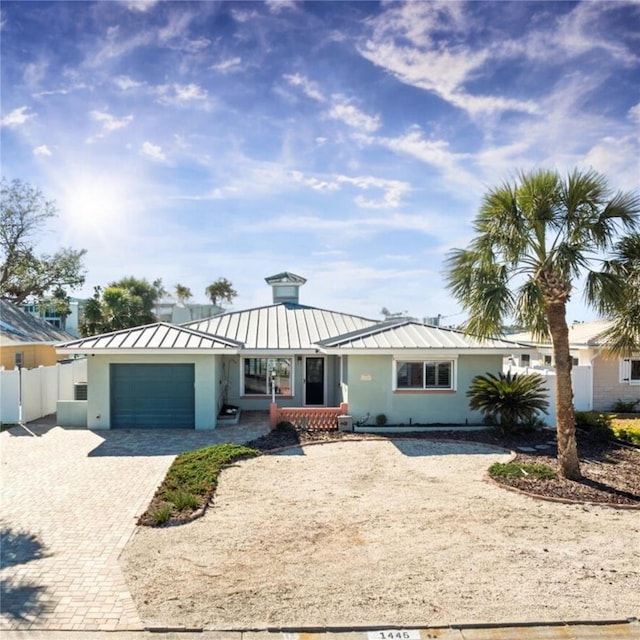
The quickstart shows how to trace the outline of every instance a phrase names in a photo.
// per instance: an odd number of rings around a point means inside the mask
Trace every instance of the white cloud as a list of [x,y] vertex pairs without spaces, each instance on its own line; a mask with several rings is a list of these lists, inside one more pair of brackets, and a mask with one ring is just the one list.
[[362,190],[377,189],[382,190],[383,194],[382,199],[378,199],[366,198],[361,195],[356,196],[354,201],[360,208],[375,209],[379,209],[398,208],[402,203],[402,199],[405,193],[409,191],[410,185],[405,182],[385,179],[369,176],[354,177],[338,176],[338,183],[345,183],[353,185]]
[[390,180],[371,176],[363,176],[353,177],[342,175],[338,175],[328,179],[322,179],[312,176],[308,176],[299,171],[291,171],[290,174],[294,181],[316,191],[337,191],[341,189],[341,185],[349,185],[362,191],[377,190],[382,191],[382,197],[377,199],[373,198],[366,198],[359,193],[354,199],[355,204],[360,208],[373,209],[387,209],[401,207],[403,195],[411,188],[408,183],[394,180]]
[[536,113],[536,105],[529,101],[490,95],[474,95],[465,90],[465,84],[479,75],[482,68],[499,54],[499,45],[473,49],[467,45],[459,44],[459,35],[468,32],[472,27],[467,24],[463,3],[447,2],[407,3],[399,8],[395,5],[372,23],[374,27],[372,35],[359,49],[361,55],[376,65],[393,73],[401,82],[433,93],[454,106],[464,110],[473,116],[498,113],[509,110]]
[[46,145],[41,145],[33,149],[33,154],[36,156],[50,156],[53,154],[52,153]]
[[234,58],[229,58],[211,66],[210,69],[211,69],[223,74],[232,73],[241,70],[242,66],[242,57],[232,57]]
[[121,129],[129,125],[133,120],[133,115],[128,115],[118,119],[107,112],[103,112],[96,110],[89,112],[92,119],[102,124],[102,128],[103,132],[108,133]]
[[152,144],[151,142],[145,141],[142,146],[141,149],[142,154],[148,157],[157,162],[166,162],[167,158],[160,146]]
[[337,182],[324,181],[314,177],[309,177],[298,171],[292,171],[291,175],[294,181],[309,187],[317,191],[334,191],[340,188]]
[[13,110],[1,119],[1,124],[10,128],[21,126],[29,120],[35,117],[38,114],[29,112],[30,107],[26,106],[22,106]]
[[638,63],[638,55],[627,47],[617,36],[616,31],[607,27],[606,12],[619,10],[621,3],[615,2],[579,2],[569,12],[559,17],[551,26],[545,21],[544,28],[532,31],[528,36],[511,44],[512,49],[524,51],[529,58],[551,62],[579,57],[595,51],[601,56],[600,63],[606,64],[606,58],[611,58],[629,66]]
[[305,76],[299,73],[293,74],[286,74],[282,77],[292,86],[300,88],[305,95],[310,98],[319,102],[325,102],[326,99],[316,83],[310,80]]
[[277,14],[286,11],[291,11],[297,9],[297,3],[293,0],[266,0],[265,3],[271,13]]
[[153,8],[158,2],[158,0],[126,0],[125,4],[129,10],[140,12],[146,12]]
[[379,116],[371,116],[361,111],[341,96],[337,96],[333,98],[333,103],[328,113],[329,117],[343,122],[352,128],[369,133],[376,131],[380,126],[380,120]]
[[638,103],[630,108],[628,112],[628,116],[631,121],[639,125],[640,125],[640,103]]
[[124,75],[114,78],[113,82],[121,89],[125,91],[133,88],[137,88],[143,84],[134,80],[128,76]]
[[164,105],[171,106],[179,106],[196,105],[200,106],[206,110],[210,109],[212,105],[207,90],[194,83],[184,85],[180,84],[162,85],[156,87],[155,92],[159,95],[158,102]]

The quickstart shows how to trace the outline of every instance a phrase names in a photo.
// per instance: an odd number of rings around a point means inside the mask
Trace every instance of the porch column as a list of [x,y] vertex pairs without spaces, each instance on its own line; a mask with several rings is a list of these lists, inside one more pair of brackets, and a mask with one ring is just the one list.
[[274,401],[270,405],[269,412],[270,430],[274,430],[279,421],[279,410],[277,405]]

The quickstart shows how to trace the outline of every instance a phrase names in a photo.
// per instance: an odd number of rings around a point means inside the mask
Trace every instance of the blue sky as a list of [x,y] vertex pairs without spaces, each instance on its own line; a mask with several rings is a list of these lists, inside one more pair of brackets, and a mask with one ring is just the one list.
[[[443,286],[442,259],[451,248],[466,246],[472,236],[471,223],[486,188],[514,177],[518,170],[592,168],[606,174],[615,190],[639,188],[640,74],[640,4],[625,2],[160,2],[1,2],[2,174],[33,183],[58,204],[60,215],[38,246],[44,252],[63,246],[86,248],[87,284],[77,293],[91,295],[93,287],[129,275],[187,285],[203,303],[205,286],[219,277],[229,278],[239,293],[234,309],[270,303],[271,293],[263,278],[288,269],[309,279],[301,291],[302,303],[379,318],[382,306],[422,318],[442,314],[448,323],[461,322],[460,308]],[[590,319],[575,294],[568,319]]]

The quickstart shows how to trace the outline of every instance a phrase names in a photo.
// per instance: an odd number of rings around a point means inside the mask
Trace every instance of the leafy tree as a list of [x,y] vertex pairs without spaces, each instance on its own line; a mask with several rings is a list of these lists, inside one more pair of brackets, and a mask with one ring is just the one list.
[[186,286],[180,284],[176,284],[174,290],[179,303],[184,304],[188,300],[193,297],[193,295],[190,288]]
[[95,286],[93,297],[86,302],[84,308],[84,318],[80,325],[80,331],[83,336],[88,336],[152,323],[156,321],[154,310],[156,304],[163,290],[161,281],[157,280],[151,284],[147,280],[127,277],[115,282],[111,283],[104,289]]
[[41,299],[38,306],[40,312],[53,311],[56,315],[60,317],[63,329],[66,329],[66,318],[71,314],[70,297],[62,287],[57,287],[50,296]]
[[470,316],[464,327],[467,333],[483,337],[500,335],[504,319],[510,317],[531,331],[537,339],[551,338],[556,370],[556,415],[559,471],[564,478],[577,479],[581,478],[576,441],[566,305],[580,276],[586,274],[585,301],[596,309],[609,312],[616,318],[618,328],[629,342],[634,341],[624,324],[624,296],[628,292],[623,273],[610,263],[599,261],[613,248],[620,232],[635,232],[639,225],[640,199],[636,194],[610,191],[605,177],[593,171],[575,171],[563,179],[555,171],[540,170],[529,173],[521,173],[513,184],[506,183],[490,190],[484,197],[474,224],[476,235],[467,249],[455,249],[447,258],[447,281],[450,289]]
[[3,261],[0,270],[0,298],[18,305],[30,298],[41,299],[54,290],[65,287],[73,289],[83,285],[85,278],[85,271],[82,260],[87,250],[74,250],[70,248],[62,248],[52,255],[36,255],[35,250],[36,235],[41,234],[49,219],[56,217],[57,213],[55,205],[52,201],[47,201],[40,190],[17,179],[10,182],[3,179],[1,185],[0,210],[0,252]]
[[225,278],[219,278],[219,279],[207,286],[205,290],[206,295],[209,297],[213,305],[220,306],[223,301],[225,301],[231,304],[233,300],[238,294],[233,288],[231,282]]
[[490,423],[497,425],[504,434],[512,432],[520,427],[528,426],[534,424],[539,412],[547,413],[549,403],[546,398],[546,393],[542,376],[535,374],[518,375],[509,373],[505,374],[501,373],[497,376],[490,373],[475,376],[467,393],[470,408],[481,412]]

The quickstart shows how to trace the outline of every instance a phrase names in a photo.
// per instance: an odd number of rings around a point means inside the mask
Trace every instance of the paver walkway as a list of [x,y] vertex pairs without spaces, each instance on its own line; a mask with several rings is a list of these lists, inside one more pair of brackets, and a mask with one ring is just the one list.
[[46,425],[29,425],[36,438],[18,426],[0,434],[1,462],[1,558],[0,629],[134,630],[143,628],[118,563],[118,557],[134,531],[136,517],[144,510],[175,456],[180,452],[219,442],[243,442],[267,433],[269,427],[265,423],[243,426],[227,427],[208,432],[168,430],[94,431]]

